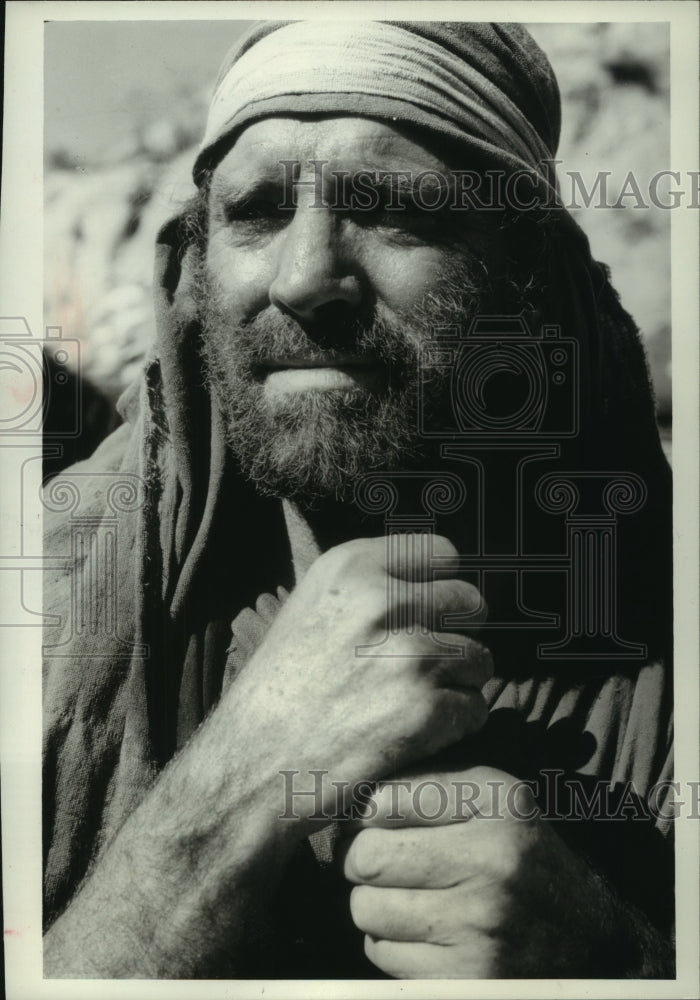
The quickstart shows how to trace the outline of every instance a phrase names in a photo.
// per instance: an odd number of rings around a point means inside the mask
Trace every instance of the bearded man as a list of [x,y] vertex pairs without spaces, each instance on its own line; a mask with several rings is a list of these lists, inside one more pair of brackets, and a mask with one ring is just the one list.
[[[659,804],[671,773],[669,474],[658,438],[640,338],[575,223],[557,204],[552,166],[559,133],[559,91],[545,56],[517,24],[263,22],[236,46],[222,68],[194,173],[200,195],[161,232],[157,249],[158,344],[142,378],[121,403],[126,422],[94,455],[50,484],[48,553],[73,556],[47,583],[46,606],[59,623],[48,636],[45,681],[45,974],[49,976],[342,978],[672,976],[673,866],[669,814]],[[578,632],[591,642],[586,655],[547,655],[548,601],[562,589],[551,525],[539,500],[550,468],[586,481],[642,483],[622,536],[614,623]],[[506,337],[528,358],[541,328],[559,331],[559,361],[576,358],[575,418],[528,440],[535,467],[511,436],[455,428],[456,376],[478,358],[454,345],[465,330],[496,360]],[[597,818],[551,803],[551,776],[576,778],[578,792],[621,791],[623,808]],[[515,590],[506,571],[513,501],[543,560]],[[527,206],[466,198],[465,175],[508,181],[525,170],[532,184]],[[466,499],[416,519],[430,479]],[[60,495],[70,484],[92,542],[78,544]],[[392,492],[392,528],[366,496],[378,481]],[[507,380],[489,404],[497,433],[515,390]],[[109,534],[112,576],[95,577],[99,530]],[[87,618],[68,621],[75,593],[89,594]],[[451,332],[452,355],[425,348]],[[116,498],[114,485],[132,489],[138,503]],[[502,458],[508,449],[518,457],[516,478]],[[497,336],[484,334],[483,317],[496,317]]]

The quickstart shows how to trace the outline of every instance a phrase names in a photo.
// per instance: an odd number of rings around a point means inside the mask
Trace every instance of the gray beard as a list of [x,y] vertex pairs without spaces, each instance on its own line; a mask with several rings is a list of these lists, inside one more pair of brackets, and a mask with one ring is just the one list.
[[[242,326],[233,326],[204,274],[197,283],[202,331],[202,350],[208,387],[222,415],[228,444],[243,473],[263,495],[292,499],[310,508],[322,500],[352,501],[357,483],[368,472],[418,469],[432,460],[434,447],[420,427],[441,420],[450,407],[450,374],[448,368],[427,366],[421,359],[420,345],[433,338],[439,326],[464,326],[486,306],[487,290],[468,283],[475,270],[462,266],[460,275],[448,276],[407,319],[385,319],[375,315],[363,321],[336,313],[320,330],[306,332],[296,321],[270,307]],[[263,359],[278,356],[301,355],[311,360],[336,350],[378,357],[385,377],[374,390],[360,386],[345,390],[299,392],[269,400],[264,391]]]

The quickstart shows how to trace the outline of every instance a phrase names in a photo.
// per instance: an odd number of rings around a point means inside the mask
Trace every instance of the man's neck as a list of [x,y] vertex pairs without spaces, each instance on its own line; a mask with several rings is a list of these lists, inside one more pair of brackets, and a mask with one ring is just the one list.
[[289,539],[296,583],[301,580],[311,565],[322,553],[336,545],[355,538],[376,536],[384,533],[384,526],[381,518],[371,518],[361,514],[354,505],[332,501],[324,501],[319,506],[309,509],[295,501],[284,499],[282,505]]
[[[334,546],[355,538],[381,537],[388,532],[387,517],[382,513],[370,514],[359,509],[354,503],[327,499],[310,508],[299,502],[285,499],[282,503],[293,563],[295,579],[299,582],[312,564],[322,553]],[[431,532],[446,535],[460,551],[464,551],[465,542],[469,535],[470,521],[462,508],[451,514],[430,517],[430,511],[425,509],[423,492],[427,479],[418,474],[414,480],[411,476],[398,478],[396,484],[396,501],[391,513],[401,515],[394,520],[403,522],[403,531],[425,531],[427,514]],[[452,467],[448,461],[442,460],[440,470],[463,474],[462,466]]]

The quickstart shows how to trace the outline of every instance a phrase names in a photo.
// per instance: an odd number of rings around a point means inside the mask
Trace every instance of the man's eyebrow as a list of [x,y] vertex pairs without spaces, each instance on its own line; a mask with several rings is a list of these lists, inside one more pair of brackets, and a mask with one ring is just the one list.
[[212,193],[222,200],[231,201],[236,201],[249,198],[252,196],[274,192],[278,192],[283,186],[283,180],[282,173],[271,169],[254,173],[244,170],[238,173],[220,175],[215,175],[212,184]]
[[[324,161],[323,174],[326,182],[331,182],[331,188],[325,190],[325,196],[333,199],[333,182],[335,178],[335,192],[345,204],[344,196],[352,191],[356,184],[361,184],[366,191],[367,186],[377,192],[382,208],[390,207],[396,209],[417,207],[431,209],[437,206],[443,207],[450,192],[454,190],[455,182],[451,172],[428,168],[421,170],[368,166],[356,166],[351,170],[337,166],[332,167]],[[216,198],[228,203],[242,203],[261,196],[277,198],[289,193],[290,187],[295,192],[300,183],[304,189],[318,177],[299,180],[296,170],[290,173],[289,160],[281,160],[275,164],[270,164],[254,172],[243,164],[241,170],[215,175],[212,184],[212,192]]]
[[421,171],[369,167],[355,170],[343,181],[346,185],[361,175],[363,182],[378,192],[384,204],[422,207],[432,206],[445,198],[454,188],[454,178],[447,172],[429,169]]

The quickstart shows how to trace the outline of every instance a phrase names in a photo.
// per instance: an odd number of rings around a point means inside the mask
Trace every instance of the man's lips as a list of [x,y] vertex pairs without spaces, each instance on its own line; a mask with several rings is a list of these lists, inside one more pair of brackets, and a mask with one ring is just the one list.
[[381,363],[376,358],[352,356],[333,355],[313,358],[289,357],[277,358],[266,363],[262,368],[262,375],[267,394],[276,394],[303,391],[325,391],[333,389],[349,389],[361,387],[368,389],[377,388],[384,382]]
[[379,359],[372,357],[342,356],[333,356],[308,358],[294,357],[288,357],[266,360],[260,367],[265,371],[276,371],[290,369],[339,368],[360,368],[375,367],[379,366]]

